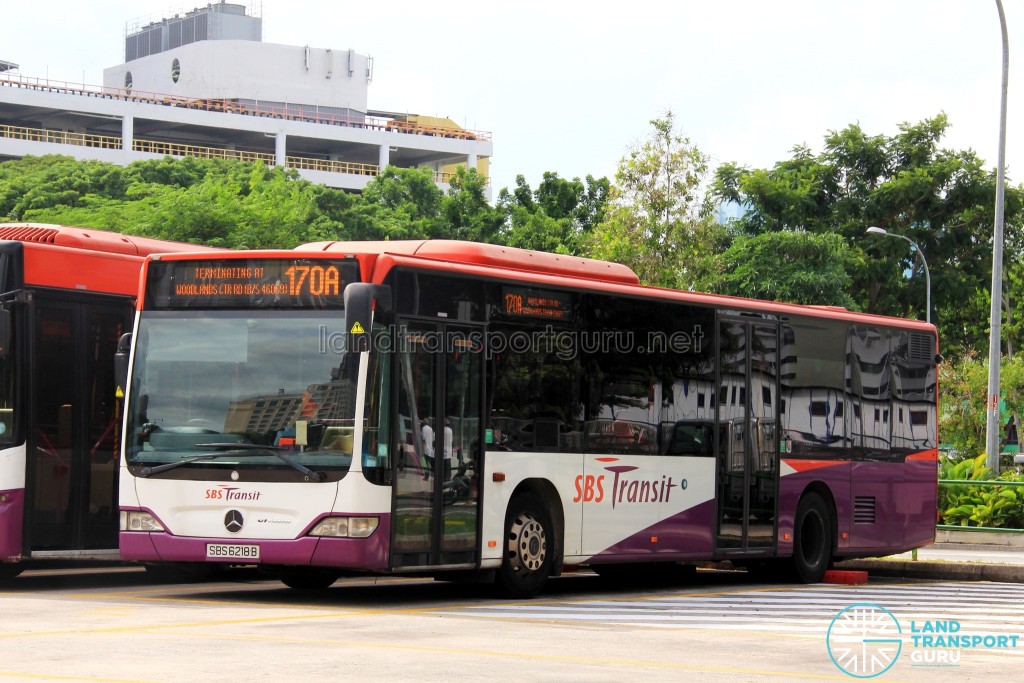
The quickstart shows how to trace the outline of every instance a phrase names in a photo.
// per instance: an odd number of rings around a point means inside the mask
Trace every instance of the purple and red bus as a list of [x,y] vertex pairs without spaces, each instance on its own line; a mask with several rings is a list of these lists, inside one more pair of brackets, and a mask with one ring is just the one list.
[[131,329],[142,264],[146,255],[201,247],[92,230],[44,224],[0,224],[0,580],[18,575],[29,561],[80,559],[118,559],[118,523],[117,482],[122,399],[114,385],[114,355],[120,336]]
[[724,561],[815,583],[836,559],[899,553],[934,541],[937,485],[936,329],[927,323],[858,313],[641,286],[632,270],[617,264],[482,244],[439,241],[316,243],[290,251],[157,255],[146,260],[133,335],[120,483],[122,557],[147,563],[257,565],[294,588],[319,589],[350,573],[492,578],[511,596],[530,596],[566,568],[585,566],[605,576],[640,576],[707,561]]

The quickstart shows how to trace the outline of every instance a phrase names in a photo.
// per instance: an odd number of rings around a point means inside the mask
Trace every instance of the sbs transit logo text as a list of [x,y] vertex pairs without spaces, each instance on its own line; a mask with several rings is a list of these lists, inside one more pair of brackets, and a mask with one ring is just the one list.
[[[599,503],[610,502],[612,509],[621,504],[667,503],[676,487],[684,491],[688,485],[686,478],[676,481],[669,473],[653,477],[631,477],[626,475],[640,468],[635,466],[606,464],[603,469],[611,474],[579,474],[575,480],[575,494],[572,503]],[[601,463],[614,463],[620,459],[612,457],[599,457],[595,459]]]

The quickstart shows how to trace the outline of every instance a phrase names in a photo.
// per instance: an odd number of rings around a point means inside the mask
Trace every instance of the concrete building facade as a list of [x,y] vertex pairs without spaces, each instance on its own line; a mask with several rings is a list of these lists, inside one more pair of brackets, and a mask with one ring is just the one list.
[[104,70],[103,87],[49,81],[20,74],[16,65],[0,72],[0,159],[31,155],[60,154],[121,164],[169,155],[250,160],[294,169],[309,181],[350,190],[360,191],[387,166],[431,169],[442,188],[457,166],[475,168],[486,176],[493,145],[488,132],[467,130],[446,119],[373,111],[368,105],[373,59],[353,51],[262,43],[262,19],[249,15],[243,5],[221,2],[136,28],[125,36],[126,62]]

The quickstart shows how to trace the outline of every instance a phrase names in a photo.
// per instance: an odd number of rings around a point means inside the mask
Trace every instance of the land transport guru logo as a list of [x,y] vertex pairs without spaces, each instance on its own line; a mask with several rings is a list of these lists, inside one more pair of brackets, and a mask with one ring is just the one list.
[[869,678],[881,675],[895,664],[902,649],[902,629],[896,617],[883,607],[868,603],[857,603],[844,609],[833,618],[827,633],[827,645],[830,658],[839,669],[853,677]]
[[1017,647],[1020,636],[1016,634],[970,633],[964,631],[958,620],[911,620],[909,632],[905,632],[892,612],[876,604],[868,603],[856,603],[840,611],[832,620],[827,633],[827,649],[832,662],[843,672],[855,678],[872,678],[880,676],[893,667],[902,654],[908,655],[913,667],[955,667],[960,665],[962,650],[977,649],[1009,649]]

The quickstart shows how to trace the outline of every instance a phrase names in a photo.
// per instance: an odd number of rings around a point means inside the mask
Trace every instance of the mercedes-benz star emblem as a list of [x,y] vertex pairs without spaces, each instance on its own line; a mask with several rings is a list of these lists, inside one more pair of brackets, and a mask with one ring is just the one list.
[[224,525],[228,532],[233,533],[238,533],[242,529],[244,522],[244,518],[240,511],[236,510],[229,510],[226,514],[224,520]]

